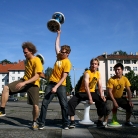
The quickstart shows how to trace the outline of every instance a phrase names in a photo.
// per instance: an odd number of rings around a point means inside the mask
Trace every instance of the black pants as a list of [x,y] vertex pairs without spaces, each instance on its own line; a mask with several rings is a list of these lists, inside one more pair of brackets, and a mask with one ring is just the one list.
[[[75,114],[75,109],[76,107],[80,102],[81,101],[89,100],[88,96],[86,92],[81,92],[79,93],[78,93],[71,98],[68,102],[68,112],[69,116],[74,116]],[[98,116],[102,117],[102,116],[106,115],[106,105],[105,103],[97,93],[93,92],[91,93],[92,97],[92,98],[95,103],[97,110],[97,112]]]
[[[129,103],[129,102],[126,97],[122,97],[120,98],[115,98],[116,101],[119,107],[121,107],[127,111],[125,112],[132,113],[133,109],[134,108],[130,106]],[[108,100],[111,100],[109,97]]]

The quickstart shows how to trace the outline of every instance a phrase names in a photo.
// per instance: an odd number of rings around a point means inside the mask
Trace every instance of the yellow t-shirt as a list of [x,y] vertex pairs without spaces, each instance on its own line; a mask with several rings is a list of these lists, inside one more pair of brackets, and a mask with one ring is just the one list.
[[[71,69],[71,63],[69,59],[67,58],[62,60],[57,60],[54,65],[54,67],[51,75],[50,80],[51,81],[58,83],[60,80],[63,73],[65,72],[69,73]],[[66,86],[66,79],[65,79],[62,84],[62,85]]]
[[112,93],[115,99],[116,98],[121,98],[122,97],[124,88],[129,86],[130,88],[131,85],[128,79],[124,76],[122,76],[119,80],[114,76],[110,78],[107,83],[107,87],[113,89]]
[[[85,73],[88,73],[90,77],[89,78],[89,86],[90,92],[95,92],[95,88],[98,81],[100,77],[100,72],[99,71],[93,72],[89,71],[91,70],[86,70],[88,71],[85,71]],[[80,89],[79,88],[79,92],[85,92],[85,87],[84,80],[83,78]]]
[[[35,57],[29,60],[26,60],[25,63],[25,73],[23,79],[28,80],[33,77],[36,73],[42,73],[43,69],[42,63],[41,62],[39,58],[37,57]],[[40,79],[39,79],[34,82],[33,83],[33,84],[38,86],[39,88],[40,86],[40,82],[39,84]]]

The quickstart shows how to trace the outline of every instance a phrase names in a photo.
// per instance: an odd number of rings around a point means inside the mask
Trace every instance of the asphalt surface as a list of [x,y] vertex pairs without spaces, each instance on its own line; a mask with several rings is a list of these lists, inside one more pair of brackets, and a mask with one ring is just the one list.
[[[131,120],[135,125],[137,127],[128,127],[124,126],[125,118],[125,113],[121,111],[118,111],[118,115],[117,116],[118,120],[122,125],[122,127],[116,128],[112,128],[108,127],[104,129],[99,129],[94,125],[83,125],[79,124],[79,121],[83,119],[84,110],[84,105],[80,103],[77,107],[76,110],[75,120],[76,122],[76,128],[67,130],[63,130],[62,128],[61,115],[61,110],[59,104],[57,100],[55,100],[49,104],[46,120],[45,129],[43,130],[38,130],[34,131],[31,129],[32,119],[32,107],[29,105],[24,101],[12,102],[8,102],[6,108],[6,116],[4,117],[0,117],[0,138],[85,138],[83,137],[90,138],[138,138],[138,116],[135,120],[133,116],[131,116]],[[97,115],[95,105],[91,105],[90,115],[90,119],[95,122],[97,119]],[[133,102],[137,105],[135,105],[133,110],[138,111],[138,104],[137,106],[138,101],[136,100]],[[109,118],[109,122],[110,124],[112,118],[112,114],[110,114]],[[39,106],[41,107],[41,101]]]

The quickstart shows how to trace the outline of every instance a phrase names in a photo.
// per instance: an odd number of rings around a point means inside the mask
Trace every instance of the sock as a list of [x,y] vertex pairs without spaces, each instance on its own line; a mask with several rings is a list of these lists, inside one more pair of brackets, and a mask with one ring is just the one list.
[[5,111],[5,107],[0,107],[1,112],[2,111]]

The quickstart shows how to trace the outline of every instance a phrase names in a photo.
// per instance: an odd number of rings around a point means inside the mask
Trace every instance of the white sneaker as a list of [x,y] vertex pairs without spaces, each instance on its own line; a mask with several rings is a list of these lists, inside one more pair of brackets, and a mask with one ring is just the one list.
[[35,122],[33,122],[32,127],[33,130],[38,130],[38,124]]
[[107,122],[103,122],[103,124],[106,128],[107,126]]

